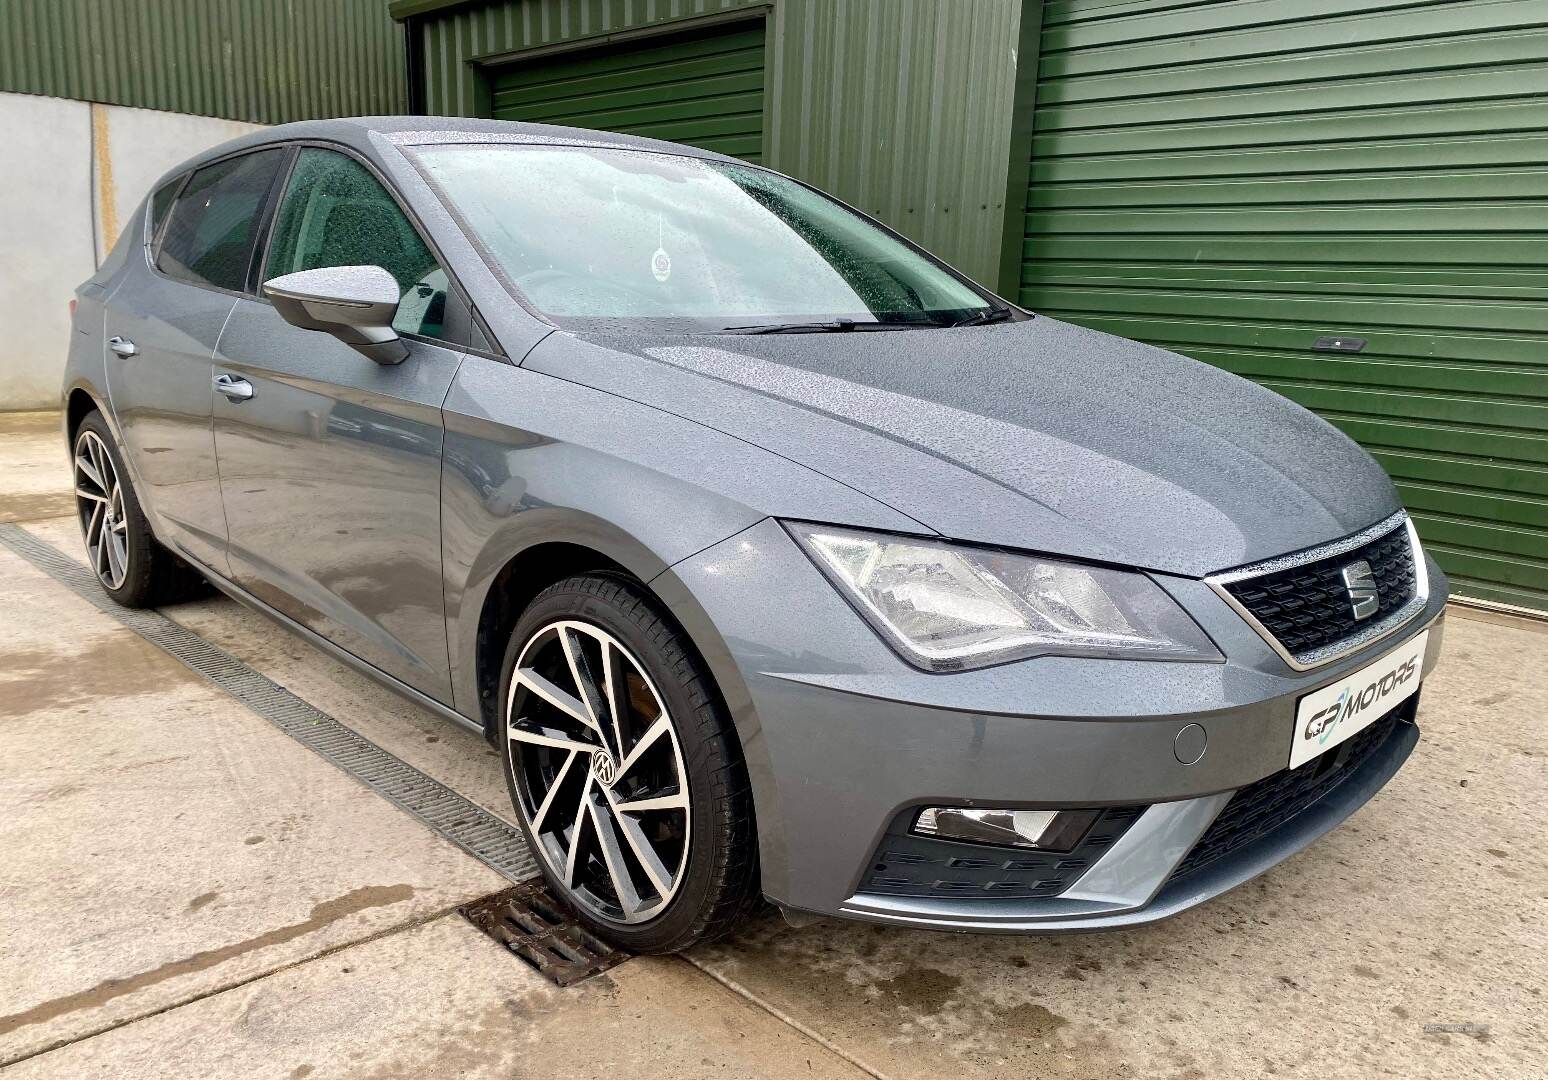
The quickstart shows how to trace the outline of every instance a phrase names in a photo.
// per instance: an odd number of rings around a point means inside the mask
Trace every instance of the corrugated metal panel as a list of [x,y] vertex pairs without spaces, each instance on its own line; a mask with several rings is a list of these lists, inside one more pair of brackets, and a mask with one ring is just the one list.
[[756,162],[762,160],[763,139],[764,27],[761,19],[728,27],[717,26],[682,34],[665,35],[508,64],[492,72],[492,113],[495,118],[601,129],[685,143]]
[[[1548,6],[1538,0],[1427,4],[1410,0],[1238,0],[1200,4],[1191,0],[1048,0],[1045,6],[1025,234],[1022,301],[1046,312],[1187,353],[1261,382],[1316,410],[1366,445],[1392,474],[1430,549],[1465,594],[1548,609],[1548,144]],[[1359,354],[1313,352],[1316,337],[1349,334],[1369,340]]]
[[471,60],[756,7],[769,10],[764,130],[766,163],[832,192],[892,225],[981,281],[994,282],[1003,222],[1007,143],[1020,3],[1014,0],[736,0],[495,0],[446,8],[422,16],[428,111],[458,115],[488,115],[492,108],[485,70]]
[[0,0],[0,90],[37,94],[264,123],[328,116],[397,113],[405,110],[402,29],[390,20],[381,0],[119,0]]
[[1008,144],[1020,4],[1012,0],[804,0],[783,5],[784,23],[778,41],[780,111],[771,138],[770,163],[865,209],[983,283],[995,286],[1002,231]]
[[470,61],[687,19],[760,7],[754,0],[508,0],[452,6],[423,19],[428,111],[434,114],[478,116],[490,113],[486,69]]

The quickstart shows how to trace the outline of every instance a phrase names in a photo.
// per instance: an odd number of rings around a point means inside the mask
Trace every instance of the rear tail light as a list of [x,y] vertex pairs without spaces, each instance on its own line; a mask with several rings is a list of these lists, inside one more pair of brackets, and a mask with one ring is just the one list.
[[77,303],[77,299],[72,297],[68,303],[69,313],[72,321],[76,313]]

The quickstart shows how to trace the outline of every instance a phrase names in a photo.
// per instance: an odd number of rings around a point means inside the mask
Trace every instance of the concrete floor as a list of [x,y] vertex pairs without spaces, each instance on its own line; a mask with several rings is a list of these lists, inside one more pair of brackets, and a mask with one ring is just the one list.
[[[18,1077],[137,1076],[638,1076],[1131,1077],[1548,1076],[1548,873],[1542,807],[1548,804],[1548,627],[1527,622],[1448,618],[1446,656],[1425,689],[1420,749],[1388,788],[1340,829],[1258,881],[1161,925],[1119,933],[1057,938],[930,935],[830,921],[795,931],[770,914],[686,958],[635,959],[568,991],[554,988],[470,927],[454,909],[504,882],[20,559],[0,549],[0,1064]],[[495,759],[484,742],[418,710],[225,599],[203,599],[165,612],[382,745],[501,815],[509,811]],[[0,416],[0,513],[73,555],[81,545],[68,509],[68,478],[55,415]],[[1425,1030],[1431,1024],[1485,1024],[1474,1034]]]

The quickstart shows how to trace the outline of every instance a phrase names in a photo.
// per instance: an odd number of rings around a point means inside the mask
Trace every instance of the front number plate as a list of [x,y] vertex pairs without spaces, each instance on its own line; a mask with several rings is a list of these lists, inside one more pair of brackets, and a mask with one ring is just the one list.
[[1298,704],[1289,767],[1294,768],[1351,737],[1415,693],[1419,686],[1428,633],[1427,629],[1379,659],[1337,682],[1303,697]]

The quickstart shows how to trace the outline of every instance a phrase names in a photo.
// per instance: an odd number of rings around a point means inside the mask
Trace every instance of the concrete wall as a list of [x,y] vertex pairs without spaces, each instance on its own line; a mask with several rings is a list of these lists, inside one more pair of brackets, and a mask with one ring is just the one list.
[[12,93],[0,93],[0,192],[0,325],[7,331],[0,339],[0,409],[54,407],[58,402],[69,332],[68,305],[76,287],[92,274],[155,179],[185,158],[214,144],[257,129],[248,123]]
[[69,328],[67,304],[76,285],[93,273],[96,263],[92,207],[91,108],[87,103],[0,93],[0,131],[5,135],[0,157],[0,294],[0,409],[56,405]]

